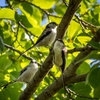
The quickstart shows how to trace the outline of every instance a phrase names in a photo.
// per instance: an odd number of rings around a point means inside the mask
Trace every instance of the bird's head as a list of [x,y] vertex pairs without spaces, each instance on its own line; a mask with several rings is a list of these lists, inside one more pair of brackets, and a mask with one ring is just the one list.
[[65,47],[64,43],[61,39],[57,39],[54,44],[55,47],[61,49],[63,49]]
[[58,24],[54,22],[51,22],[45,27],[50,28],[54,28],[58,26]]

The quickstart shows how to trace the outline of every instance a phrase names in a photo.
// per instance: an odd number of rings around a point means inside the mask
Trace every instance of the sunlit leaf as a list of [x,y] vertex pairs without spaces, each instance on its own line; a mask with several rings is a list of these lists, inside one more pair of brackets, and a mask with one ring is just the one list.
[[78,36],[77,38],[79,42],[80,40],[80,43],[85,44],[91,40],[91,38],[87,36]]
[[0,19],[6,19],[15,20],[15,11],[10,9],[11,8],[2,8],[0,11]]
[[[32,7],[28,4],[26,3],[22,3],[19,7],[22,12],[24,13],[27,18],[27,19],[31,25],[32,24],[34,27],[37,23],[37,22],[33,16],[32,17],[33,12],[31,11],[33,11]],[[29,10],[26,10],[27,9]],[[28,13],[28,11],[29,11],[29,12]]]
[[48,9],[54,6],[54,5],[56,1],[57,0],[49,0],[51,1],[45,0],[41,0],[41,3],[40,0],[34,0],[33,3],[40,7],[44,9]]
[[79,32],[81,28],[79,24],[74,21],[72,21],[70,27],[69,25],[67,36],[71,39],[77,35],[78,35]]

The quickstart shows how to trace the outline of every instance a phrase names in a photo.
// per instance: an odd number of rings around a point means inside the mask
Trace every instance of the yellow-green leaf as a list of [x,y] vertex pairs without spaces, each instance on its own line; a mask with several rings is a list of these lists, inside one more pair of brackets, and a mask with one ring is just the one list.
[[48,9],[52,8],[56,1],[57,0],[40,0],[42,1],[38,0],[35,0],[31,3],[33,3],[40,7],[44,9]]
[[8,8],[2,8],[0,11],[0,19],[6,19],[15,20],[15,11]]

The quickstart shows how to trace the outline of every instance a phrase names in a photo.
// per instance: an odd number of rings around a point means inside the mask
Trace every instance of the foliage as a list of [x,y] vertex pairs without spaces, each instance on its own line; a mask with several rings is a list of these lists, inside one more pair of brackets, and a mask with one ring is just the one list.
[[[45,25],[51,21],[57,22],[59,24],[67,8],[65,4],[60,0],[24,0],[11,0],[6,0],[6,2],[7,6],[3,7],[0,8],[0,61],[0,87],[3,83],[4,84],[13,80],[18,77],[18,72],[29,63],[29,59],[22,56],[18,59],[17,58],[20,54],[17,52],[11,49],[6,47],[5,44],[7,44],[19,51],[22,52],[24,51],[33,45],[36,41],[45,27]],[[100,23],[100,6],[97,1],[98,0],[82,0],[81,5],[78,10],[77,9],[76,15],[84,21],[85,21],[92,24],[90,25],[89,23],[88,27],[83,24],[82,23],[78,18],[74,16],[68,28],[68,30],[65,34],[63,40],[68,50],[70,50],[74,48],[83,48],[88,44],[90,45],[97,50],[92,52],[89,55],[82,59],[79,60],[83,61],[83,62],[79,68],[78,67],[77,74],[79,75],[89,73],[87,76],[86,81],[82,82],[78,82],[73,84],[70,84],[68,87],[78,94],[90,97],[100,98],[100,78],[99,80],[100,72],[100,44],[96,42],[92,41],[90,43],[90,41],[96,33],[97,30]],[[19,97],[24,88],[25,85],[21,83],[16,83],[9,86],[9,87],[5,89],[1,88],[0,91],[0,97],[4,100],[18,100]],[[34,48],[24,54],[33,58],[38,62],[42,64],[49,53],[49,49],[44,47],[40,47],[42,48]],[[43,79],[41,84],[38,87],[31,99],[32,100],[36,97],[47,87],[54,82],[55,79],[49,74],[48,73],[44,79]],[[65,100],[64,92],[63,88],[57,92],[51,99],[52,100]],[[77,51],[79,52],[75,52],[68,54],[67,61],[67,66],[70,64],[81,51]],[[61,74],[58,69],[54,65],[51,71],[57,79]],[[76,100],[84,100],[84,98],[82,97],[78,97],[77,95]],[[91,25],[95,26],[91,28]],[[69,2],[69,0],[65,1]],[[87,99],[85,98],[85,100],[89,100]]]

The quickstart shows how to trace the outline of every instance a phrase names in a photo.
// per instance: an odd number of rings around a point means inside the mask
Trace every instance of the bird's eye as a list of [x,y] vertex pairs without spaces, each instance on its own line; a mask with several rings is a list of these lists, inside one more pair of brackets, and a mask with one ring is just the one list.
[[33,62],[37,64],[37,62],[35,61]]

